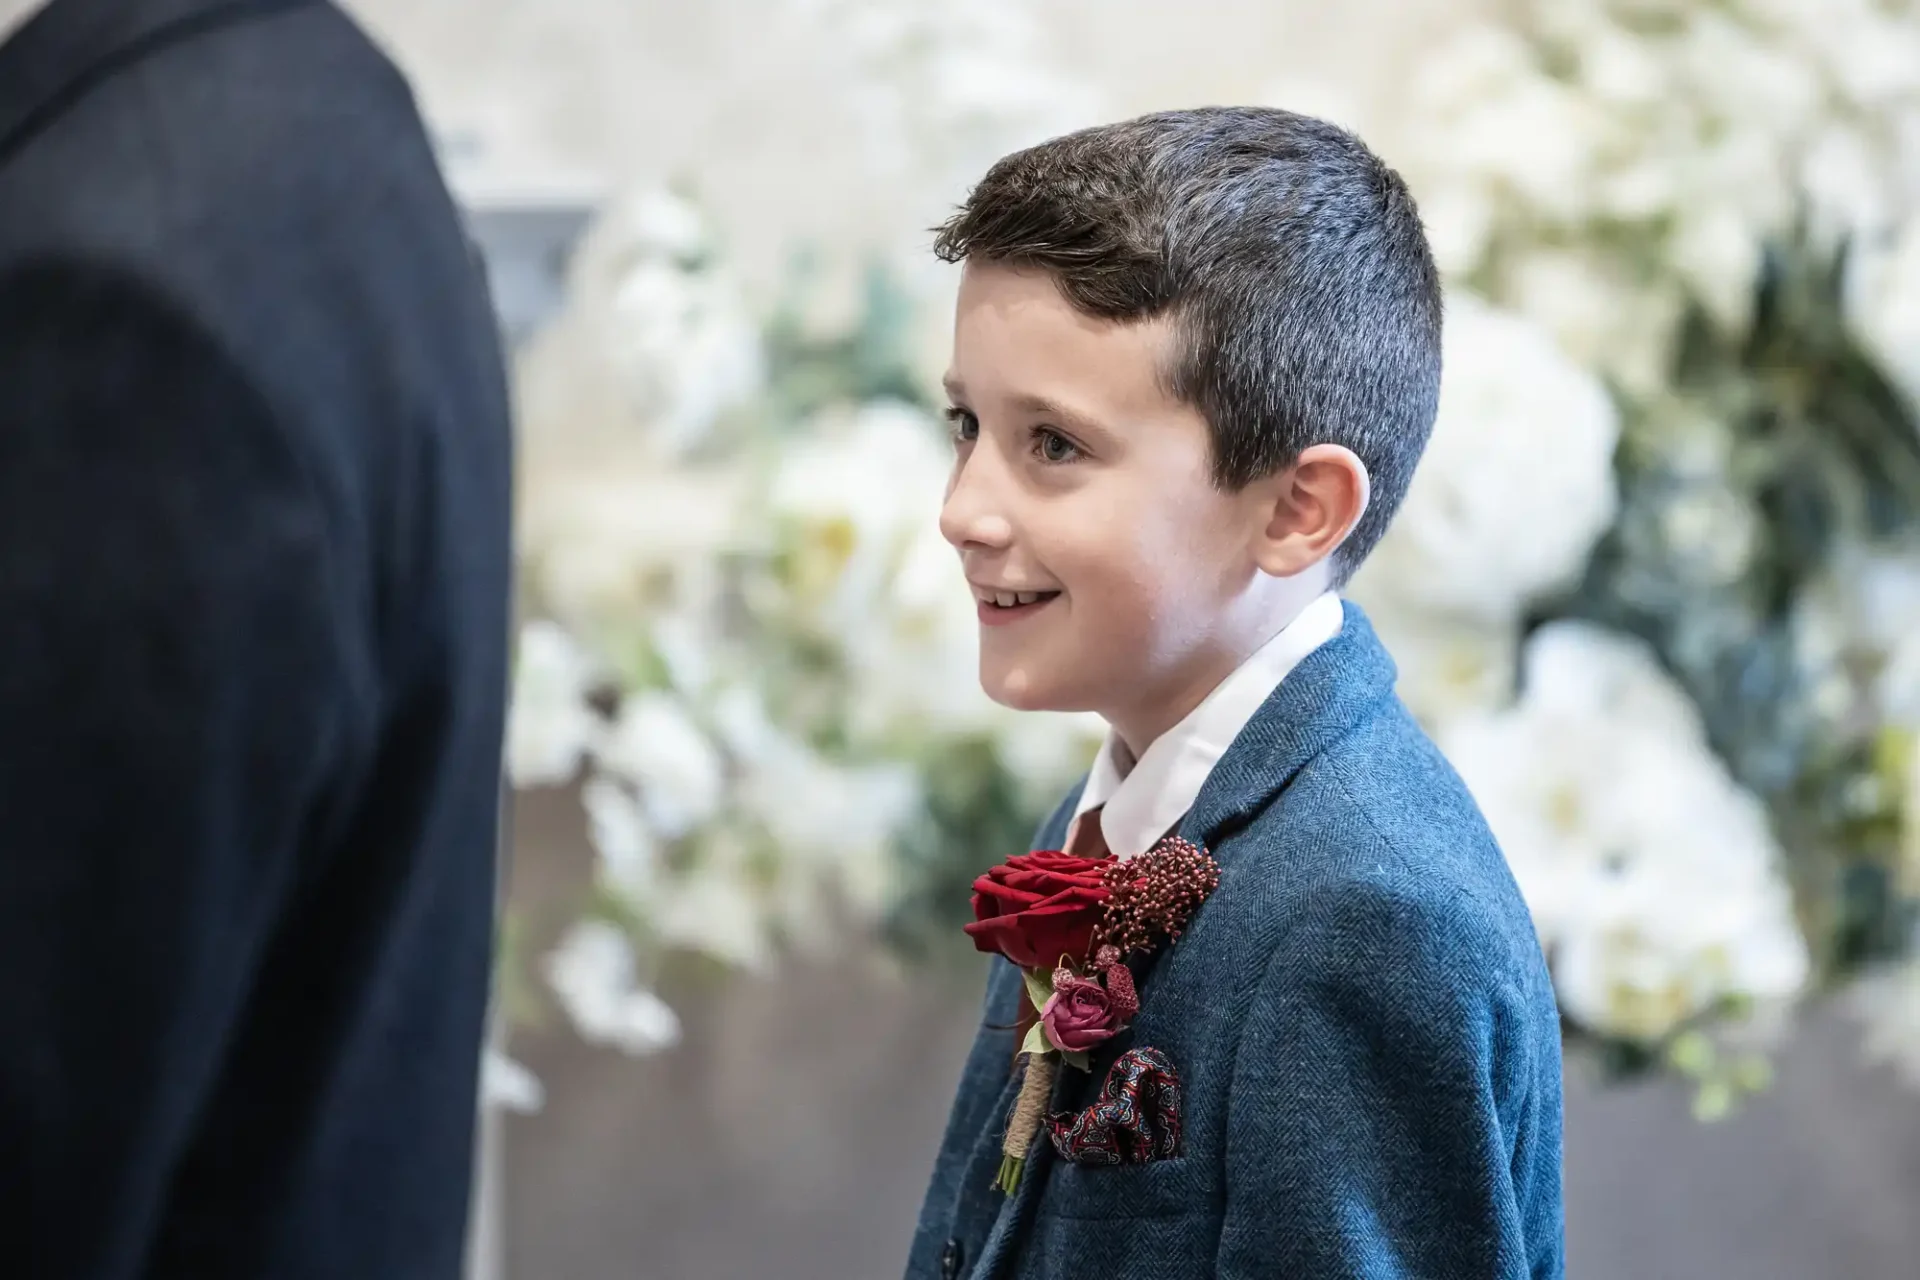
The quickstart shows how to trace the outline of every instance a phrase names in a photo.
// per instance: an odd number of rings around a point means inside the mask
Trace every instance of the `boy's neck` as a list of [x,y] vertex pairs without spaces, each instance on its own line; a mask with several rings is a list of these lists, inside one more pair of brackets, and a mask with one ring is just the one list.
[[1222,618],[1217,641],[1203,649],[1170,687],[1157,690],[1152,702],[1101,712],[1131,759],[1138,760],[1153,742],[1180,723],[1249,658],[1291,625],[1312,602],[1331,588],[1331,582],[1316,575],[1312,581],[1271,582],[1272,591],[1260,603],[1266,606],[1251,623],[1236,625],[1232,618]]

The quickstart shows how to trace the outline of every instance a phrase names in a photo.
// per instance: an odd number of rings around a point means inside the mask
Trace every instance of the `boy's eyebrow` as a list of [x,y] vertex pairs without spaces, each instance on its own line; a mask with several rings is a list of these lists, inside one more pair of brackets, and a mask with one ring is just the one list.
[[1016,410],[1054,419],[1067,426],[1089,433],[1105,434],[1105,428],[1096,420],[1047,397],[1031,394],[1021,394],[1010,398],[1009,404]]
[[[1054,419],[1064,425],[1089,434],[1107,434],[1106,429],[1095,419],[1071,409],[1057,401],[1036,394],[1024,393],[1009,397],[1007,404],[1013,410]],[[965,398],[965,387],[956,375],[949,373],[942,377],[942,386],[949,397],[957,402]]]

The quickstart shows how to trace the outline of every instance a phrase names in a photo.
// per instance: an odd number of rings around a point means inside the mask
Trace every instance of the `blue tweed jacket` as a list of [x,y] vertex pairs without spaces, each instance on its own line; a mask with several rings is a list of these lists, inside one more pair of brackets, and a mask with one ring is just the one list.
[[[906,1268],[907,1280],[1165,1280],[1287,1277],[1291,1280],[1546,1280],[1563,1276],[1561,1063],[1556,1007],[1536,935],[1514,880],[1464,785],[1394,695],[1395,668],[1362,613],[1349,603],[1342,632],[1295,669],[1221,758],[1180,830],[1218,858],[1222,880],[1184,938],[1138,973],[1142,1008],[1133,1026],[1094,1058],[1092,1075],[1063,1068],[1052,1100],[1056,1111],[1090,1104],[1111,1060],[1130,1046],[1155,1046],[1173,1059],[1184,1084],[1184,1153],[1168,1162],[1086,1169],[1061,1160],[1042,1137],[1014,1199],[994,1189],[1004,1127],[1018,1088],[1010,1070],[1021,981],[1011,964],[995,959],[982,1022],[952,1108]],[[1041,830],[1035,848],[1058,848],[1074,806],[1071,794]]]

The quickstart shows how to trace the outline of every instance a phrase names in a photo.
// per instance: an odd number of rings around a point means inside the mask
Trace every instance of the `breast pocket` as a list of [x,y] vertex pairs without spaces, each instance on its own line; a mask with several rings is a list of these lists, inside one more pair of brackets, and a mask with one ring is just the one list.
[[1210,1211],[1214,1198],[1200,1161],[1185,1155],[1174,1159],[1131,1165],[1109,1166],[1081,1166],[1057,1159],[1039,1208],[1040,1215],[1068,1219],[1093,1219],[1179,1216]]
[[1190,1156],[1160,1162],[1100,1168],[1058,1163],[1052,1168],[1048,1186],[1032,1223],[1027,1247],[1023,1249],[1018,1275],[1023,1280],[1164,1280],[1170,1275],[1201,1275],[1206,1261],[1217,1256],[1222,1219],[1215,1183]]

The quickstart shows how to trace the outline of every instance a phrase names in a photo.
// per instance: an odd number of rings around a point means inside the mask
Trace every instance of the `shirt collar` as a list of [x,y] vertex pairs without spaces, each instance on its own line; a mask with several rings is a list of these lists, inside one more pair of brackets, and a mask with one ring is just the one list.
[[1216,763],[1285,677],[1305,657],[1339,633],[1344,619],[1340,597],[1330,591],[1313,600],[1298,616],[1229,674],[1193,711],[1148,746],[1137,761],[1110,728],[1076,807],[1075,818],[1100,805],[1101,832],[1109,849],[1122,859],[1140,855],[1175,827],[1190,808]]

